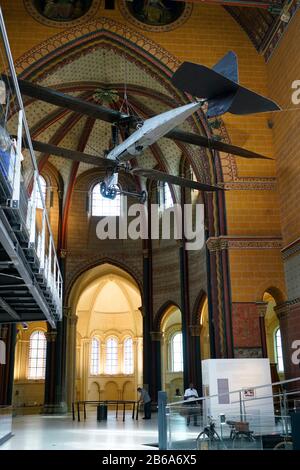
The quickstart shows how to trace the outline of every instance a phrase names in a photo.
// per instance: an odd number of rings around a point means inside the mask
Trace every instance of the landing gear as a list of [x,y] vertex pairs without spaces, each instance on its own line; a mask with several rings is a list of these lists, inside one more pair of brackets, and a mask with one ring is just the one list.
[[118,189],[116,187],[112,186],[108,187],[104,181],[100,183],[100,192],[103,197],[113,200],[115,199],[118,193]]
[[146,191],[143,190],[140,194],[139,200],[140,204],[145,204],[145,203],[147,199],[147,195]]

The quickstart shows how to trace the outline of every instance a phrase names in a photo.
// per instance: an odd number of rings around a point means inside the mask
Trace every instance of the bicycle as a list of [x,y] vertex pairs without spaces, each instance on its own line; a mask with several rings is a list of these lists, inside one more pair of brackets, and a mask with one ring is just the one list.
[[220,437],[215,428],[215,423],[213,419],[209,415],[208,419],[208,423],[199,434],[196,439],[196,448],[199,449],[203,448],[203,443],[205,442],[206,443],[206,447],[208,447],[208,442],[212,442],[217,443],[222,441],[221,437]]

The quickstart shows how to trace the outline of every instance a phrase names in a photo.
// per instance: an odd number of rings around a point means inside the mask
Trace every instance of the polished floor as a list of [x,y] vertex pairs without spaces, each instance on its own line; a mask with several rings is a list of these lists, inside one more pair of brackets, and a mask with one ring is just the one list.
[[108,412],[108,420],[105,422],[97,422],[95,411],[88,412],[87,420],[79,422],[73,421],[71,416],[54,416],[36,415],[18,416],[13,419],[13,437],[0,446],[0,450],[111,450],[158,449],[152,445],[158,442],[157,419],[156,413],[151,420],[132,420],[130,411],[127,413],[125,422],[120,418],[116,420],[114,411]]

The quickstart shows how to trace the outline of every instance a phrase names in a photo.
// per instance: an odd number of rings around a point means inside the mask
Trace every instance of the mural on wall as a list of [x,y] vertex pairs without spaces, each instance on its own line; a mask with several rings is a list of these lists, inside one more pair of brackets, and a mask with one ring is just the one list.
[[185,2],[177,2],[165,0],[134,0],[132,1],[127,1],[127,7],[133,16],[138,20],[149,25],[160,26],[169,24],[175,21],[180,17],[183,12],[185,8]]
[[118,3],[118,7],[125,18],[133,24],[141,29],[156,32],[162,32],[171,30],[176,28],[183,24],[191,15],[193,4],[181,1],[159,0],[133,0],[129,1],[125,0],[120,0]]
[[89,9],[92,3],[92,0],[34,0],[34,5],[40,14],[41,14],[47,18],[56,21],[70,21],[79,18],[85,14]]
[[66,28],[75,24],[81,24],[93,18],[98,14],[102,0],[23,0],[26,10],[34,19],[43,24],[51,27]]

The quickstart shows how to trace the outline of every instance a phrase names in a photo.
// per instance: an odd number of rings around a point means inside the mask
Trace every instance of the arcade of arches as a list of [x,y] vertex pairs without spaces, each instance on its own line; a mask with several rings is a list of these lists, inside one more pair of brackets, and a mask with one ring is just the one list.
[[[32,411],[65,412],[75,399],[136,399],[136,386],[146,386],[155,402],[158,390],[166,390],[171,401],[192,380],[201,392],[201,360],[212,358],[269,357],[273,380],[279,377],[291,378],[299,375],[299,367],[291,362],[292,342],[300,339],[300,241],[299,181],[300,177],[299,112],[243,116],[225,115],[216,122],[207,120],[203,110],[182,124],[182,129],[244,147],[273,158],[269,160],[249,160],[162,138],[139,158],[139,166],[187,176],[206,183],[224,183],[227,190],[224,194],[215,195],[154,184],[145,178],[122,174],[119,183],[121,188],[130,191],[148,190],[148,203],[157,202],[162,212],[177,202],[203,203],[205,208],[205,244],[201,250],[187,251],[183,240],[98,240],[96,233],[97,224],[106,210],[121,218],[124,207],[123,195],[115,208],[109,207],[110,201],[102,201],[95,189],[104,176],[103,171],[94,166],[36,152],[40,172],[44,180],[45,198],[64,279],[64,315],[54,331],[45,322],[0,326],[0,338],[6,342],[8,362],[0,367],[0,404],[13,403]],[[143,28],[138,11],[133,16],[124,2],[114,2],[115,9],[106,9],[104,1],[92,1],[89,11],[60,21],[46,17],[32,5],[40,2],[2,0],[1,4],[19,77],[96,103],[102,90],[113,90],[114,98],[102,104],[118,109],[128,104],[141,117],[151,116],[187,102],[187,97],[171,85],[170,76],[185,59],[211,66],[230,49],[238,55],[240,80],[242,84],[276,100],[285,109],[291,107],[290,93],[292,81],[300,78],[300,56],[298,51],[300,24],[299,11],[285,29],[278,44],[279,33],[268,42],[246,22],[246,14],[236,21],[235,9],[192,1],[183,12],[161,24],[155,14]],[[24,97],[26,114],[33,138],[86,153],[102,154],[110,146],[111,126],[106,122],[40,101]],[[24,150],[25,181],[30,181],[27,154]],[[18,117],[12,113],[8,122],[13,124]],[[127,202],[129,206],[137,201],[129,197]]]

